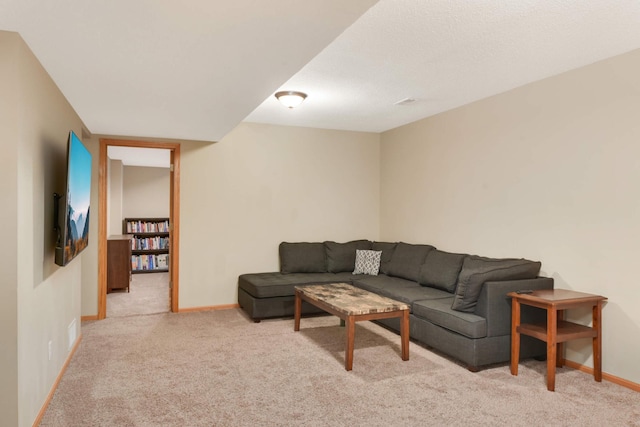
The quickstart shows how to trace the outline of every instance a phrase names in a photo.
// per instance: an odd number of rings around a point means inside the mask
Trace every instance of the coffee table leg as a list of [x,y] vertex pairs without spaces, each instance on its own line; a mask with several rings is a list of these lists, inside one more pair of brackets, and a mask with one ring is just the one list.
[[346,340],[345,363],[345,369],[348,371],[352,370],[353,360],[354,347],[355,325],[355,320],[354,316],[347,316],[346,321]]
[[401,348],[402,360],[409,360],[409,310],[403,310],[402,314],[401,323]]
[[299,331],[300,327],[301,305],[302,304],[301,297],[298,291],[296,289],[295,293],[294,308],[294,331]]

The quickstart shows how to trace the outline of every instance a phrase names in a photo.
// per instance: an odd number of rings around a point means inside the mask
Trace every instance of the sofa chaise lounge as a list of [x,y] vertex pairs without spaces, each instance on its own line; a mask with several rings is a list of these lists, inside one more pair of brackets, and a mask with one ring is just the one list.
[[[473,372],[485,365],[510,361],[511,300],[505,295],[511,291],[546,289],[553,289],[553,278],[538,277],[541,263],[523,259],[499,259],[441,251],[430,245],[357,240],[345,243],[321,242],[280,243],[280,272],[243,274],[238,279],[238,303],[255,322],[267,318],[292,316],[294,309],[294,287],[303,285],[342,282],[406,303],[410,305],[410,337],[414,340],[458,360]],[[543,359],[547,351],[543,342],[527,337],[522,337],[520,358],[538,357]],[[522,313],[523,322],[544,321],[544,311],[527,306]],[[400,326],[397,319],[377,321],[398,333]],[[319,309],[303,303],[302,314],[318,313]]]

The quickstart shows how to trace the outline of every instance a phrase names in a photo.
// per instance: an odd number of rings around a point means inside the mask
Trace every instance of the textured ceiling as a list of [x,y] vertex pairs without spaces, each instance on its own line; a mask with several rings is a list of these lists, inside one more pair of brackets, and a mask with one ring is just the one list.
[[[246,120],[300,126],[380,132],[538,80],[629,51],[640,48],[640,0],[521,0],[515,1],[381,0],[299,72],[277,90],[298,90],[308,93],[308,98],[298,109],[290,110],[284,108],[272,97],[265,100]],[[416,101],[403,105],[393,104],[408,97]]]
[[[63,92],[92,133],[119,136],[219,140],[242,120],[300,126],[380,132],[540,79],[640,48],[640,1],[634,0],[465,0],[302,0],[193,0],[182,2],[171,0],[0,0],[0,29],[19,32]],[[301,107],[288,111],[271,96],[279,89],[304,91],[310,95]],[[405,105],[393,105],[406,97],[416,101]]]

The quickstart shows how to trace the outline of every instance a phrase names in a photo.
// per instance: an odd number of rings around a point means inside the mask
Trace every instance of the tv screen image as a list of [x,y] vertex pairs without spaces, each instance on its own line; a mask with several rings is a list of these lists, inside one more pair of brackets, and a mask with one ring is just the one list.
[[72,130],[68,138],[67,176],[66,193],[62,226],[58,225],[58,240],[55,253],[55,263],[62,266],[66,265],[88,246],[89,239],[91,170],[92,163],[91,154]]

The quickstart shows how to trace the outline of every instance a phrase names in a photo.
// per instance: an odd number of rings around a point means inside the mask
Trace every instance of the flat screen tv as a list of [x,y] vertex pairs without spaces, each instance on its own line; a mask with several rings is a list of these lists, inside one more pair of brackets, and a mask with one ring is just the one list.
[[[56,212],[54,222],[58,234],[55,252],[55,264],[62,266],[66,265],[88,246],[89,239],[90,205],[91,173],[92,160],[89,152],[74,132],[70,130],[68,138],[66,188],[65,196],[54,195],[56,200],[55,205]],[[64,211],[60,212],[60,199],[64,199]]]

